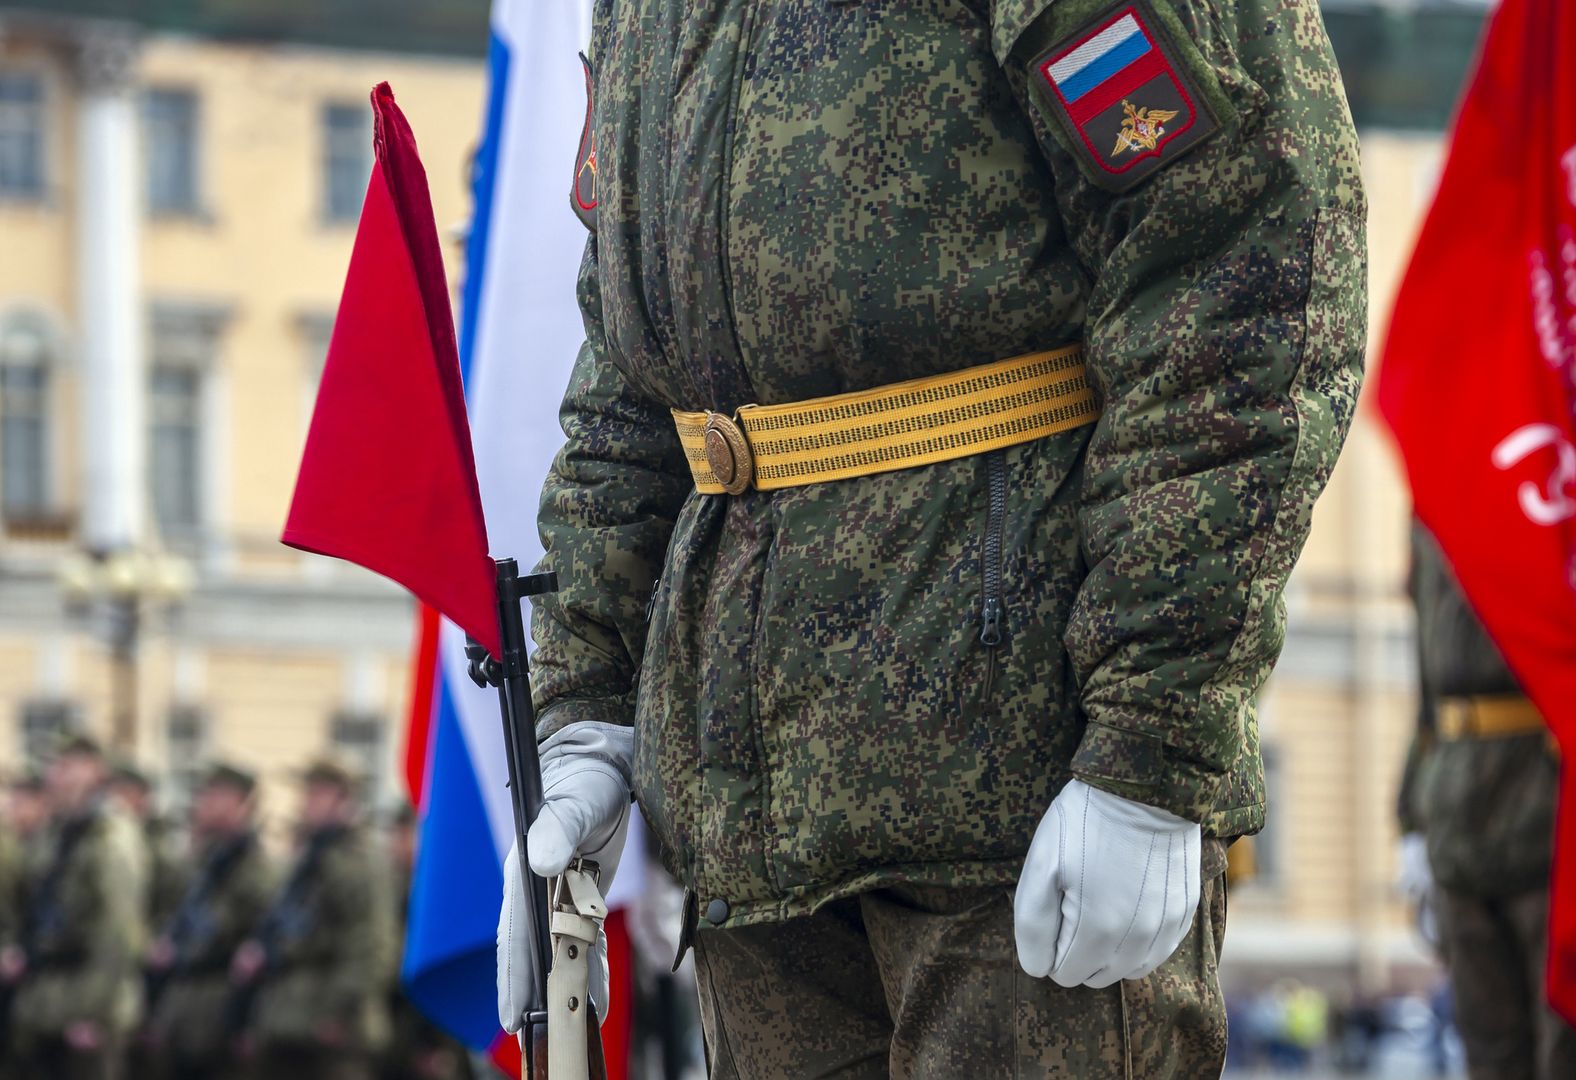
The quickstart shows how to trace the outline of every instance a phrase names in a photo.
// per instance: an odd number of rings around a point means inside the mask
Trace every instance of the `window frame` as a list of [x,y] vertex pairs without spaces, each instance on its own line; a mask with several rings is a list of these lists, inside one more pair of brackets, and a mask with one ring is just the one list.
[[[319,191],[319,214],[322,222],[330,227],[352,225],[358,221],[373,163],[371,118],[365,105],[330,99],[320,105],[318,122],[320,146],[321,180]],[[339,172],[339,167],[351,168],[345,147],[350,145],[349,124],[339,125],[335,121],[354,119],[356,136],[355,146],[354,177]],[[346,186],[342,193],[337,187],[338,182]]]
[[[220,388],[225,330],[234,312],[229,306],[165,301],[152,304],[145,382],[148,397],[146,422],[147,454],[145,484],[151,510],[151,522],[161,539],[172,547],[189,552],[213,543],[223,507],[225,469],[220,438],[223,420]],[[160,514],[156,429],[159,425],[155,380],[161,370],[189,373],[196,384],[192,400],[195,415],[192,468],[195,521],[172,527]]]
[[[336,756],[357,766],[362,773],[361,793],[367,806],[376,806],[383,795],[384,777],[384,759],[388,751],[391,722],[385,714],[377,709],[347,706],[334,710],[328,724],[328,743]],[[369,732],[373,735],[369,741],[362,736]]]
[[50,116],[53,105],[53,90],[47,71],[36,65],[24,64],[0,68],[0,82],[9,79],[29,80],[36,86],[38,100],[30,105],[12,105],[0,99],[0,133],[5,132],[5,113],[12,108],[23,109],[31,107],[33,112],[35,147],[35,174],[30,185],[14,187],[5,183],[0,172],[0,205],[13,204],[33,205],[46,202],[49,195],[52,170],[50,157],[52,145],[50,126]]
[[[21,308],[0,314],[0,524],[8,531],[20,529],[57,529],[62,523],[58,483],[62,473],[58,402],[61,389],[62,342],[53,318],[35,309]],[[38,497],[31,503],[11,503],[8,479],[10,465],[5,445],[12,401],[7,372],[23,369],[38,374],[37,384],[30,391],[36,400],[38,474],[35,478]],[[37,355],[18,358],[6,355],[8,343],[16,333],[31,334],[37,343]]]
[[[203,163],[203,115],[202,100],[197,90],[191,87],[173,84],[149,85],[142,93],[143,175],[143,204],[148,215],[155,219],[207,219]],[[184,163],[185,189],[183,199],[163,201],[156,197],[155,186],[156,126],[155,107],[160,100],[183,102],[188,110],[185,117],[186,159]]]

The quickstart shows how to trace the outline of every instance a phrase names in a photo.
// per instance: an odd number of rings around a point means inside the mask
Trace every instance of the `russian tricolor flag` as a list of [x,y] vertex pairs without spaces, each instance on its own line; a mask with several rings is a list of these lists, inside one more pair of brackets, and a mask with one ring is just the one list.
[[1128,90],[1142,81],[1141,72],[1128,71],[1134,64],[1154,51],[1154,46],[1138,23],[1134,14],[1129,12],[1090,39],[1050,65],[1046,72],[1068,103],[1076,103],[1123,72],[1128,72],[1128,78],[1122,80]]
[[[590,40],[589,0],[497,0],[493,10],[485,125],[474,174],[474,214],[468,234],[459,341],[478,478],[493,555],[514,557],[528,569],[542,556],[534,522],[540,485],[563,437],[556,418],[559,397],[584,334],[574,288],[588,232],[569,208],[569,190],[585,112],[585,82],[578,55]],[[407,757],[407,776],[422,817],[421,842],[413,883],[402,976],[407,993],[427,1015],[467,1044],[518,1061],[512,1039],[502,1035],[496,1020],[494,938],[502,887],[502,864],[513,834],[497,695],[474,686],[465,675],[464,634],[452,624],[426,612],[416,662],[416,687]],[[626,880],[639,887],[639,853]],[[616,1046],[609,1045],[609,1064],[620,1072]]]

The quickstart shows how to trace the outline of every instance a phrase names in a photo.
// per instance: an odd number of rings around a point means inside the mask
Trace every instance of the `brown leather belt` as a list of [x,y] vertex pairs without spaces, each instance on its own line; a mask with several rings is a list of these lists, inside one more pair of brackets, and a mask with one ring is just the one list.
[[1521,695],[1445,697],[1437,705],[1436,730],[1440,738],[1447,741],[1503,738],[1549,732],[1541,714],[1529,699]]

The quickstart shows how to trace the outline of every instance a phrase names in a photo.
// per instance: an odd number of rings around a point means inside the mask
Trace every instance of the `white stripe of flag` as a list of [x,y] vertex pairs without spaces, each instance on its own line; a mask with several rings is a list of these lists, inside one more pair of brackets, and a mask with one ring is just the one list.
[[1139,27],[1133,15],[1130,13],[1050,66],[1049,73],[1056,84],[1060,85],[1111,50],[1125,39],[1139,31]]

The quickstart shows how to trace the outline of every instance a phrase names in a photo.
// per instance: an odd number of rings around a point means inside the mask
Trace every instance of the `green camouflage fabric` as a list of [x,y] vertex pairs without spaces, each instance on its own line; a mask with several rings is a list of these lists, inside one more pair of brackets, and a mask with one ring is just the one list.
[[8,826],[0,823],[0,947],[17,944],[24,927],[31,870],[28,847]]
[[365,1052],[378,1050],[390,1037],[385,992],[397,962],[392,891],[383,858],[362,828],[348,828],[317,837],[324,847],[304,888],[281,909],[279,893],[266,917],[276,928],[268,945],[272,957],[251,1009],[248,1032],[264,1053],[273,1048]]
[[1454,1020],[1461,1039],[1471,1080],[1556,1080],[1576,1076],[1576,1029],[1556,1013],[1544,996],[1549,898],[1547,889],[1527,890],[1515,895],[1491,896],[1467,894],[1445,889],[1436,896],[1436,914],[1455,1001]]
[[[598,0],[592,37],[599,208],[578,281],[587,334],[561,407],[566,442],[543,489],[539,528],[561,591],[534,602],[535,688],[542,737],[579,720],[636,725],[635,788],[668,868],[730,927],[779,920],[880,885],[987,886],[1014,882],[1036,823],[1068,777],[1190,817],[1224,838],[1259,829],[1265,803],[1253,700],[1283,642],[1283,587],[1353,415],[1365,338],[1365,211],[1354,131],[1315,0],[1157,0],[1180,54],[1215,100],[1222,130],[1122,197],[1088,183],[1026,64],[1114,3],[937,0],[906,4]],[[796,401],[934,374],[1081,341],[1104,412],[1098,424],[1002,452],[836,483],[734,497],[696,495],[668,412]],[[981,626],[990,600],[1005,613],[994,647]]]
[[167,974],[156,980],[157,998],[150,1005],[149,1033],[160,1052],[180,1067],[215,1064],[228,1058],[227,1016],[230,994],[229,966],[236,950],[256,926],[278,886],[277,873],[256,837],[249,834],[210,843],[196,856],[193,880],[160,931],[173,948],[174,964]]
[[139,961],[146,941],[145,902],[148,876],[147,855],[138,825],[113,807],[100,805],[81,818],[53,823],[35,882],[24,941],[29,967],[14,997],[11,1012],[12,1031],[20,1041],[57,1039],[74,1021],[92,1021],[109,1037],[132,1031],[140,1016],[142,1001]]
[[190,865],[181,836],[168,820],[158,817],[150,817],[143,823],[143,832],[149,853],[150,877],[148,895],[148,922],[151,927],[162,927],[173,914],[186,890],[190,875]]
[[1552,858],[1560,763],[1547,734],[1537,733],[1496,738],[1441,740],[1434,737],[1436,708],[1443,697],[1520,696],[1522,692],[1503,657],[1469,603],[1436,540],[1420,525],[1413,525],[1411,590],[1416,608],[1421,692],[1418,733],[1410,752],[1400,798],[1403,830],[1425,833],[1432,873],[1440,887],[1469,896],[1505,896],[1546,888]]
[[902,884],[828,904],[811,917],[720,932],[701,930],[696,937],[696,971],[712,1078],[817,1077],[924,1080],[970,1077],[1189,1080],[1220,1076],[1226,1053],[1226,1015],[1217,972],[1225,921],[1224,844],[1212,840],[1205,845],[1202,897],[1193,926],[1172,956],[1150,976],[1100,989],[1068,988],[1026,975],[1016,961],[1010,892],[998,887],[955,889]]

